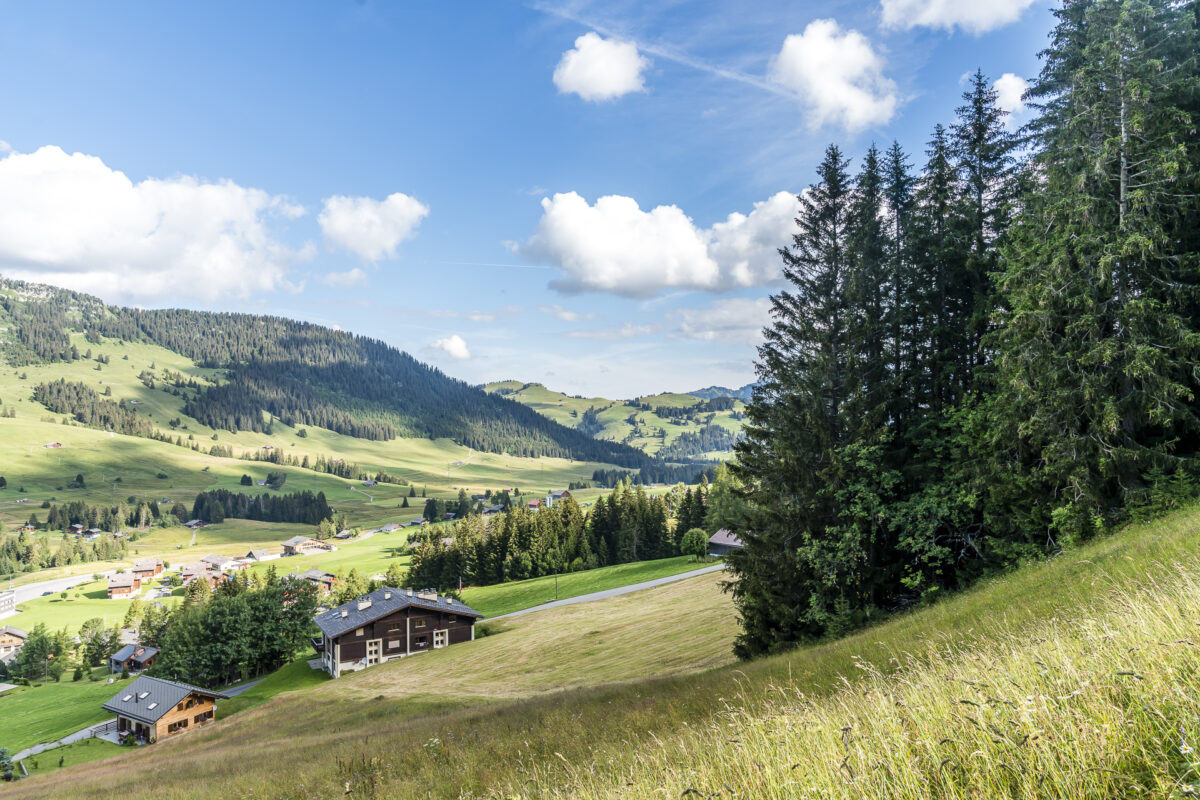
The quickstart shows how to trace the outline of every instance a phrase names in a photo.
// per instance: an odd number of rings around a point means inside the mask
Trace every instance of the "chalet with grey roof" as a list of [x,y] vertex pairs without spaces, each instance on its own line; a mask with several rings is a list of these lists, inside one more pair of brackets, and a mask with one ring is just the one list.
[[283,551],[284,556],[302,555],[317,552],[323,552],[335,550],[335,547],[325,542],[309,537],[299,535],[290,538],[282,543]]
[[334,679],[346,672],[364,669],[393,659],[473,640],[475,624],[483,615],[451,597],[440,596],[436,592],[385,587],[315,616],[314,621],[322,633],[312,641],[320,654],[323,667]]
[[16,657],[17,653],[21,650],[28,638],[28,633],[24,630],[11,626],[0,626],[0,662],[7,663]]
[[722,556],[726,555],[733,550],[737,550],[744,547],[743,543],[737,535],[727,529],[722,528],[715,533],[709,540],[709,552],[711,556]]
[[109,577],[107,589],[108,599],[128,599],[140,593],[141,587],[141,579],[133,573],[119,573]]
[[215,719],[216,699],[228,699],[228,695],[173,681],[141,675],[101,707],[117,716],[117,727],[120,737],[132,736],[143,742],[150,743],[207,724]]
[[138,644],[127,644],[111,656],[109,660],[109,667],[112,672],[119,672],[126,669],[131,673],[139,672],[152,666],[157,657],[159,652],[157,648],[145,646]]

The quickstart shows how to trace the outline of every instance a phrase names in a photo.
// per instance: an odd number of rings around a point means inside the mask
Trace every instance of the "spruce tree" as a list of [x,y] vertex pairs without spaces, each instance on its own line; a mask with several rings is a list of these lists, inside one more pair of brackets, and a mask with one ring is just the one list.
[[730,555],[731,591],[743,623],[734,650],[741,658],[781,650],[825,631],[831,594],[837,594],[838,571],[828,572],[828,562],[837,558],[837,543],[826,539],[828,529],[838,523],[837,491],[841,483],[832,455],[846,443],[845,409],[849,327],[847,300],[847,231],[852,194],[846,161],[837,147],[830,145],[818,169],[818,183],[799,197],[800,210],[791,246],[781,251],[783,274],[791,286],[772,297],[772,321],[759,348],[757,368],[760,384],[747,410],[745,437],[737,446],[736,477],[757,488],[749,527],[741,533],[744,547]]
[[1037,544],[1053,546],[1091,535],[1124,518],[1123,508],[1141,493],[1144,473],[1156,466],[1166,473],[1194,467],[1197,431],[1195,362],[1200,348],[1195,248],[1190,248],[1179,221],[1195,216],[1197,191],[1196,128],[1186,103],[1195,103],[1197,36],[1194,10],[1168,0],[1076,0],[1063,4],[1040,77],[1028,93],[1042,112],[1030,131],[1038,151],[1030,169],[1038,191],[1029,193],[1021,219],[1013,230],[1000,283],[1005,309],[997,338],[999,396],[994,404],[991,442],[997,477],[1008,476],[995,497],[1015,529]]

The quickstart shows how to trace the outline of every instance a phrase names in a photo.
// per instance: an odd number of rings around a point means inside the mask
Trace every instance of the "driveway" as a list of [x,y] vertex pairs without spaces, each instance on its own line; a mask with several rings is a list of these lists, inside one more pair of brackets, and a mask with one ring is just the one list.
[[482,621],[489,621],[513,617],[557,607],[606,599],[678,581],[723,570],[726,566],[723,562],[696,570],[625,586],[577,596],[550,602],[506,614],[495,616]]

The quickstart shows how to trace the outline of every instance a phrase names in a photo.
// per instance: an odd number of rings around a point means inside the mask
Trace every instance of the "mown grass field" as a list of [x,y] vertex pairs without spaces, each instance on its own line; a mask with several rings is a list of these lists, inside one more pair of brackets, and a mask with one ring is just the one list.
[[50,682],[37,686],[18,687],[0,695],[0,747],[7,747],[12,754],[38,743],[56,741],[87,726],[103,721],[111,716],[100,707],[129,682],[118,680],[109,685],[107,675],[101,667],[92,672],[101,679],[94,682],[86,679],[74,682],[68,672],[61,683]]
[[[539,383],[522,383],[518,381],[503,381],[485,385],[485,390],[504,393],[510,398],[529,406],[545,416],[567,427],[577,427],[585,411],[594,407],[603,429],[597,434],[597,438],[628,443],[651,454],[657,453],[661,447],[675,441],[682,433],[696,433],[703,425],[683,419],[675,420],[663,417],[653,411],[629,406],[623,402],[600,397],[584,398],[575,397],[552,390]],[[665,393],[635,398],[636,402],[648,404],[653,408],[685,408],[703,401],[693,396],[673,393]],[[742,422],[734,419],[729,411],[715,412],[713,422],[735,434],[741,431]],[[705,454],[711,458],[729,458],[729,452]],[[628,419],[635,414],[640,436]],[[738,400],[733,410],[744,411],[744,403]]]
[[[120,746],[103,740],[92,738],[60,747],[25,760],[24,765],[31,775],[45,775],[66,768],[119,755],[127,749]],[[69,790],[60,796],[69,796]]]
[[693,561],[687,555],[667,559],[610,566],[587,571],[560,575],[557,579],[557,599],[555,595],[555,576],[546,576],[522,581],[464,589],[463,601],[487,617],[492,617],[545,603],[651,580],[701,568],[706,565]]
[[[588,649],[587,615],[566,634],[575,689],[555,692],[552,664],[522,687],[546,690],[508,700],[519,668],[504,665],[527,651],[557,661],[559,649],[539,646],[539,630],[553,631],[566,609],[526,616],[505,633],[388,666],[396,686],[423,690],[426,695],[373,695],[384,668],[276,699],[229,721],[158,748],[77,767],[70,772],[74,797],[105,797],[151,787],[157,797],[177,798],[226,793],[272,798],[307,796],[679,797],[687,791],[726,797],[1179,797],[1195,774],[1192,738],[1200,715],[1200,654],[1194,653],[1200,511],[1189,509],[1148,525],[1141,525],[843,639],[752,662],[663,675],[655,658],[680,657],[691,645],[696,608],[665,602],[665,588],[576,608],[606,614],[605,603],[629,602],[636,616],[603,635],[641,642],[639,676],[622,683],[622,667],[608,658],[610,638]],[[468,676],[448,663],[505,643]],[[38,797],[47,787],[37,778],[8,789],[13,797]],[[711,583],[708,598],[728,611],[728,599]],[[502,695],[464,703],[461,695],[482,690]],[[729,632],[711,657],[728,659]],[[704,587],[705,579],[692,579],[675,587]],[[443,694],[442,672],[457,691]],[[669,628],[677,638],[658,641]]]
[[[38,624],[45,624],[50,631],[66,629],[69,635],[76,635],[85,620],[101,617],[106,626],[120,625],[133,601],[125,599],[107,599],[107,579],[82,584],[66,591],[35,598],[18,606],[22,613],[6,619],[4,623],[30,630]],[[157,589],[161,583],[157,580],[144,585],[139,600],[145,603],[148,599],[151,588]],[[180,590],[176,590],[176,596],[157,597],[152,601],[171,606],[179,601]]]

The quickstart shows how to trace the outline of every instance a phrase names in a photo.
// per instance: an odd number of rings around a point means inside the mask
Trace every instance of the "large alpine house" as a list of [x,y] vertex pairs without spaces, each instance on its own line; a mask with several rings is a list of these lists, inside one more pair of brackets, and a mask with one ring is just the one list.
[[431,590],[421,591],[383,587],[364,596],[317,615],[314,621],[323,634],[312,641],[320,655],[325,669],[334,679],[349,671],[356,671],[396,658],[473,640],[475,622],[484,616],[452,597],[444,597]]

